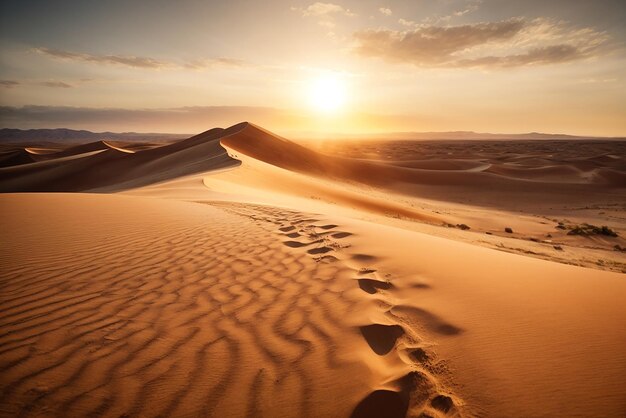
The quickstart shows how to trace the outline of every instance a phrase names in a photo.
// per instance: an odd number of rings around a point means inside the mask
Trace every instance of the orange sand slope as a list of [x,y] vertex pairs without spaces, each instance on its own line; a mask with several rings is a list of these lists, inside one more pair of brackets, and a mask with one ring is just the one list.
[[[625,270],[623,253],[612,246],[625,247],[623,168],[610,153],[582,171],[610,170],[611,176],[588,175],[572,182],[569,172],[545,168],[530,178],[527,170],[492,172],[493,164],[470,155],[428,160],[383,158],[308,148],[244,122],[227,129],[214,129],[180,142],[158,147],[132,147],[102,141],[52,153],[25,151],[39,160],[0,168],[2,191],[125,191],[112,194],[21,193],[0,195],[0,214],[3,220],[0,291],[0,414],[8,416],[287,416],[300,417],[587,416],[620,417],[626,412],[625,353],[626,285],[623,274],[599,270]],[[565,227],[591,219],[606,220],[620,237],[569,236]],[[517,194],[509,200],[528,212],[510,212],[494,199],[506,193]],[[490,205],[474,206],[465,196],[481,198]],[[597,267],[593,269],[551,262],[537,258]],[[470,230],[448,227],[461,222],[472,224]],[[513,226],[514,233],[505,233],[502,226]],[[536,196],[553,202],[537,204]],[[531,255],[511,254],[485,247]]]
[[[381,273],[361,268],[363,255],[344,260],[328,254],[348,240],[352,233],[297,212],[246,205],[206,205],[107,195],[3,195],[1,216],[24,222],[11,224],[5,236],[12,248],[2,258],[2,386],[3,414],[78,416],[96,415],[255,416],[370,416],[381,408],[403,417],[407,410],[459,412],[461,405],[446,388],[438,365],[422,345],[415,329],[400,325],[395,315],[385,315],[381,302],[369,296],[391,286]],[[46,207],[46,218],[38,216],[40,207]]]
[[421,412],[433,416],[620,416],[625,405],[626,391],[621,383],[626,367],[626,330],[615,325],[626,317],[626,283],[621,275],[531,259],[366,222],[255,205],[225,202],[208,204],[108,195],[23,194],[1,196],[2,219],[14,219],[3,236],[11,246],[3,255],[1,336],[2,402],[4,415],[111,416],[129,415],[218,416],[418,416]]

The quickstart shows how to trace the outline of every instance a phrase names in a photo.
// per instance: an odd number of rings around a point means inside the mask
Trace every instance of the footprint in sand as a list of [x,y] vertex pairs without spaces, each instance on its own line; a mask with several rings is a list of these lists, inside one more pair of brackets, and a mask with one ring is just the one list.
[[431,286],[425,283],[416,283],[412,285],[411,286],[411,287],[419,289],[430,289],[431,287]]
[[333,248],[326,246],[322,246],[324,247],[320,247],[308,250],[307,253],[314,255],[327,253],[334,250],[333,249]]
[[436,395],[431,401],[431,405],[432,407],[445,413],[449,412],[454,406],[454,402],[449,396],[443,395]]
[[360,330],[367,343],[374,352],[379,355],[385,355],[391,351],[395,345],[398,338],[404,334],[404,329],[399,325],[393,325],[373,324],[371,325],[361,326]]
[[[437,385],[431,376],[419,371],[413,371],[397,380],[399,391],[385,390],[376,390],[368,394],[355,408],[351,415],[352,418],[377,418],[384,417],[395,418],[405,417],[410,406],[412,410],[416,407],[420,408],[426,416],[445,414],[456,409],[452,398],[437,391]],[[352,233],[341,231],[330,231],[338,226],[334,224],[322,225],[314,225],[315,219],[299,219],[293,220],[281,219],[282,225],[289,221],[291,225],[278,228],[289,240],[282,243],[291,248],[301,248],[322,243],[326,245],[308,249],[307,253],[313,256],[315,261],[339,261],[336,257],[326,254],[334,250],[327,237],[338,239],[349,237]],[[393,350],[400,338],[407,335],[402,325],[370,324],[359,328],[365,340],[374,353],[380,356],[385,356]],[[398,314],[403,317],[409,316],[417,319],[430,330],[445,335],[454,335],[460,333],[461,329],[445,322],[436,316],[424,310],[409,306],[390,306],[386,309],[394,316]],[[359,288],[370,295],[394,288],[390,281],[383,281],[373,278],[378,269],[363,266],[358,272],[362,277],[357,279]],[[427,368],[433,357],[422,347],[409,348],[407,354],[410,361]],[[349,258],[359,263],[371,265],[378,261],[377,257],[366,254],[352,254]],[[428,284],[418,283],[411,287],[428,288]],[[296,239],[305,239],[308,233],[311,242],[301,242]],[[321,230],[329,232],[315,232]]]
[[309,225],[313,228],[317,228],[325,230],[335,229],[334,228],[338,227],[338,225],[333,224],[329,224],[327,225],[320,225],[322,226],[316,225]]
[[367,262],[371,263],[376,261],[379,259],[375,256],[374,256],[366,254],[353,254],[351,257],[353,260],[364,263]]
[[431,356],[422,348],[418,347],[409,351],[409,357],[414,361],[421,364],[426,364],[430,362],[431,360]]
[[362,279],[357,279],[360,289],[370,294],[374,294],[378,292],[378,290],[387,290],[393,287],[392,283],[380,281],[372,279],[360,278]]
[[410,407],[412,411],[421,410],[420,417],[440,416],[440,414],[447,414],[455,409],[455,404],[451,397],[437,392],[437,383],[433,378],[419,371],[412,371],[395,381],[399,389],[398,391],[384,390],[376,390],[367,395],[355,408],[351,414],[351,418],[375,418],[387,417],[392,418],[405,417]]
[[300,248],[309,245],[309,244],[296,241],[284,241],[283,244],[291,248]]
[[408,409],[408,403],[406,397],[401,394],[402,393],[386,390],[376,390],[363,399],[356,407],[351,415],[351,418],[379,418],[383,417],[392,418],[401,418],[405,417]]

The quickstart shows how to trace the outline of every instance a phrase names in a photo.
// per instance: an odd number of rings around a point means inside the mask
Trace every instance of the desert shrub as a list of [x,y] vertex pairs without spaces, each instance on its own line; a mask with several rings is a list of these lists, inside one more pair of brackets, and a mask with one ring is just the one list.
[[618,235],[617,233],[607,226],[598,226],[587,224],[583,224],[581,225],[577,225],[572,227],[568,233],[568,235],[578,235],[585,236],[596,235],[600,235],[612,237],[617,237]]

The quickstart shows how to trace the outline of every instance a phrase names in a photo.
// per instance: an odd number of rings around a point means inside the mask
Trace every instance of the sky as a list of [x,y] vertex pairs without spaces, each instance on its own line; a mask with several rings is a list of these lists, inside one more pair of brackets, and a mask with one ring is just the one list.
[[0,0],[0,127],[25,128],[61,127],[99,131],[119,131],[193,133],[246,120],[283,135],[371,134],[388,132],[469,131],[500,133],[542,132],[602,136],[626,136],[626,3],[622,0],[401,0],[263,1],[239,0],[66,1]]

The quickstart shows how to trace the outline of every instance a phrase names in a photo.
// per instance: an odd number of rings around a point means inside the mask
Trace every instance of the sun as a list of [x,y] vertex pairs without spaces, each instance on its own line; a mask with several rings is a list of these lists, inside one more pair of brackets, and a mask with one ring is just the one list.
[[339,75],[331,74],[325,74],[311,82],[309,94],[311,104],[316,110],[327,113],[339,111],[345,104],[346,100],[346,87],[344,82]]

